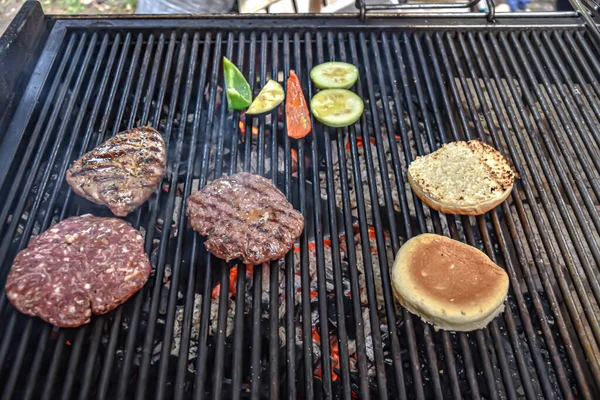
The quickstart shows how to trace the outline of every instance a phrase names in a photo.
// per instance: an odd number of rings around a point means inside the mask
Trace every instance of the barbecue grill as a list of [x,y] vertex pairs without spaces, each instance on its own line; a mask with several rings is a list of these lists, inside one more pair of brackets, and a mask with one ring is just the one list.
[[[480,14],[377,14],[361,5],[361,15],[314,16],[98,17],[45,16],[37,2],[27,2],[0,41],[0,109],[0,283],[0,391],[2,399],[291,398],[439,399],[600,398],[600,164],[600,38],[592,17],[575,2],[580,12],[497,16]],[[73,195],[62,178],[73,160],[117,132],[146,123],[163,133],[168,149],[168,171],[161,186],[145,205],[126,219],[143,233],[154,271],[147,285],[124,305],[78,329],[59,329],[18,313],[7,300],[3,287],[13,259],[32,237],[70,215],[109,213]],[[508,272],[511,284],[505,312],[485,329],[469,333],[438,332],[401,308],[392,297],[389,274],[395,253],[408,238],[423,232],[441,233],[481,249]],[[224,262],[207,254],[200,237],[188,226],[182,204],[187,195],[217,177],[243,170],[271,177],[308,221],[297,246],[283,260],[256,267]],[[353,62],[361,72],[355,91],[365,100],[365,115],[352,127],[334,130],[315,123],[313,133],[303,140],[290,140],[285,133],[283,107],[254,119],[226,108],[220,64],[225,55],[242,69],[256,94],[270,77],[284,82],[292,68],[299,76],[308,99],[316,91],[307,74],[313,65],[329,60]],[[407,186],[406,169],[411,160],[452,140],[483,139],[505,154],[520,176],[510,198],[494,211],[478,218],[443,215],[424,206]]]

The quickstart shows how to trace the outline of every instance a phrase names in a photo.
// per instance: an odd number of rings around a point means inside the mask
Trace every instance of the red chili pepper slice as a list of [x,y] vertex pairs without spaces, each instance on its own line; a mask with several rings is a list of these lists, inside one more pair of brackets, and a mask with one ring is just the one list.
[[285,109],[286,111],[286,119],[288,136],[294,139],[299,139],[303,138],[310,133],[312,128],[309,110],[304,96],[302,90],[300,82],[294,71],[290,71],[290,75],[287,81],[287,88]]

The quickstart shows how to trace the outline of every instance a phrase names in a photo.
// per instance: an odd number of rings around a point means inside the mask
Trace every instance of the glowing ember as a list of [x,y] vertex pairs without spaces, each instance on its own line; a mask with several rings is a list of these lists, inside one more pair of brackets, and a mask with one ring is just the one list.
[[369,226],[368,228],[369,236],[370,239],[374,239],[376,236],[376,231],[374,227],[373,226]]
[[[364,142],[362,138],[358,137],[357,137],[356,141],[357,147],[362,147]],[[348,138],[346,142],[345,149],[346,150],[350,150],[351,146],[350,139]],[[376,145],[376,143],[375,138],[371,138],[368,140],[372,143],[370,144]],[[399,135],[395,135],[394,137],[396,141],[401,141],[401,136]]]
[[[335,337],[330,337],[330,351],[332,364],[331,365],[331,372],[333,381],[340,380],[340,376],[334,370],[339,368],[338,367],[340,363],[339,352],[338,339]],[[322,342],[319,334],[314,328],[312,332],[313,341],[318,344]],[[314,376],[322,379],[322,368],[320,364],[314,370]]]
[[292,148],[291,151],[292,169],[292,174],[296,174],[298,170],[298,155],[297,150],[296,150]]
[[[229,292],[232,296],[236,296],[236,282],[238,274],[238,268],[239,267],[235,266],[230,269]],[[220,292],[220,284],[219,282],[213,290],[211,295],[213,299],[219,296]],[[246,274],[252,277],[254,272],[253,265],[249,264],[246,264]]]
[[[246,131],[246,125],[244,121],[240,120],[238,125],[241,133],[243,135],[245,135]],[[258,135],[259,132],[257,127],[253,126],[251,127],[252,135]]]

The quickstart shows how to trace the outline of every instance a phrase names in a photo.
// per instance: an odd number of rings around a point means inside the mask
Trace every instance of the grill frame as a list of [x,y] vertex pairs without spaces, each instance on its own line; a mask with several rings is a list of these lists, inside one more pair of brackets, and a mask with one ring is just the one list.
[[[384,154],[381,127],[385,126],[388,135],[394,131],[393,114],[402,115],[403,105],[409,110],[410,124],[414,129],[420,125],[417,119],[418,110],[427,110],[426,98],[442,99],[440,103],[432,101],[433,117],[426,112],[423,134],[415,136],[421,138],[416,140],[417,152],[422,155],[427,149],[436,146],[436,127],[441,142],[466,138],[465,136],[484,137],[482,122],[476,118],[471,119],[476,126],[471,129],[468,116],[479,113],[473,100],[466,96],[466,108],[453,106],[462,93],[477,92],[479,99],[483,94],[482,85],[477,80],[471,79],[473,89],[469,89],[468,77],[472,78],[486,74],[497,81],[501,76],[512,75],[509,68],[522,65],[510,58],[507,63],[501,63],[499,68],[490,63],[488,67],[483,66],[483,56],[466,62],[470,67],[467,70],[462,69],[457,45],[445,34],[438,33],[450,30],[456,33],[460,39],[458,43],[465,54],[476,54],[475,49],[482,49],[486,60],[493,60],[498,54],[513,54],[506,50],[510,43],[518,45],[516,34],[504,32],[510,29],[531,28],[540,31],[531,33],[536,44],[544,42],[553,43],[546,29],[553,28],[562,30],[579,29],[573,37],[566,36],[564,41],[558,43],[582,46],[590,41],[582,40],[585,24],[575,13],[532,15],[525,17],[500,19],[495,25],[474,14],[459,22],[449,16],[433,17],[434,24],[425,21],[418,14],[407,18],[385,17],[370,17],[364,24],[356,20],[355,16],[298,18],[297,17],[269,18],[258,17],[151,18],[151,26],[146,18],[124,18],[125,19],[59,18],[53,24],[51,32],[0,149],[0,159],[13,159],[19,143],[28,131],[28,120],[36,115],[32,111],[36,110],[39,97],[53,98],[57,94],[60,103],[67,99],[69,85],[57,86],[49,95],[42,92],[52,64],[55,69],[62,53],[64,71],[60,71],[60,64],[57,76],[65,72],[67,81],[75,80],[75,86],[82,90],[85,87],[84,70],[67,66],[68,60],[81,59],[83,63],[79,68],[89,68],[94,46],[84,47],[88,40],[98,44],[104,55],[111,40],[123,41],[123,47],[134,54],[128,58],[125,50],[118,56],[118,46],[113,45],[108,58],[112,65],[104,69],[110,72],[114,64],[117,78],[111,84],[106,77],[102,78],[104,92],[108,89],[108,99],[103,114],[111,115],[112,107],[116,108],[115,126],[112,129],[108,126],[108,119],[100,127],[98,141],[107,134],[107,130],[115,132],[125,117],[126,104],[129,96],[124,96],[115,104],[118,83],[126,70],[124,94],[134,91],[131,115],[136,115],[139,107],[143,106],[141,122],[151,119],[151,105],[141,103],[143,83],[148,78],[153,90],[148,89],[152,94],[156,88],[158,91],[158,105],[169,103],[169,113],[175,113],[177,103],[180,100],[177,93],[182,89],[183,107],[184,111],[190,104],[202,104],[203,91],[197,91],[196,103],[191,100],[193,82],[199,78],[199,88],[210,82],[209,101],[205,116],[198,107],[194,112],[192,138],[198,138],[204,126],[210,126],[210,135],[215,135],[218,150],[226,147],[223,128],[228,112],[223,106],[218,110],[215,105],[217,96],[224,97],[216,92],[221,51],[231,58],[237,58],[238,63],[243,63],[245,49],[249,49],[249,68],[247,73],[252,86],[261,87],[267,75],[267,62],[255,68],[255,56],[264,61],[270,55],[268,43],[271,40],[272,67],[275,72],[281,63],[285,75],[291,66],[298,71],[306,71],[313,64],[326,60],[326,54],[335,54],[336,44],[347,39],[350,41],[344,52],[339,52],[342,59],[359,65],[359,60],[365,60],[361,66],[361,76],[365,81],[356,88],[363,99],[369,97],[371,118],[363,117],[357,126],[349,129],[350,157],[354,167],[351,173],[342,169],[342,185],[353,183],[357,188],[362,185],[360,166],[367,171],[369,198],[379,198],[376,186],[377,165],[381,174],[385,175],[386,161],[378,157],[376,162],[370,146],[363,146],[366,165],[361,166],[358,138],[368,144],[371,131],[375,131],[377,154]],[[401,333],[407,334],[407,356],[402,353],[395,330],[398,328],[392,323],[392,358],[394,359],[393,373],[387,373],[379,368],[373,381],[378,385],[371,394],[375,398],[400,397],[426,398],[423,380],[431,379],[433,385],[433,395],[439,398],[445,396],[459,397],[470,393],[473,397],[481,397],[479,382],[473,357],[483,359],[485,383],[493,389],[497,385],[495,366],[501,369],[502,383],[500,385],[508,398],[516,398],[518,394],[513,384],[507,359],[502,360],[503,351],[490,352],[501,360],[495,365],[487,350],[490,343],[494,343],[493,348],[501,348],[501,333],[496,320],[487,331],[479,331],[472,335],[442,333],[437,334],[426,324],[420,333],[425,339],[416,336],[420,323],[404,311],[401,317],[405,324]],[[557,199],[561,208],[560,196],[555,196],[559,186],[556,183],[549,189],[550,196],[546,192],[542,177],[555,182],[562,179],[560,175],[556,179],[551,172],[540,177],[534,169],[531,173],[521,173],[524,185],[516,185],[513,197],[519,218],[515,223],[511,210],[506,203],[502,207],[503,214],[499,215],[496,209],[490,215],[493,231],[488,231],[485,218],[479,217],[473,227],[468,218],[446,218],[451,236],[461,239],[456,219],[464,229],[464,239],[471,245],[477,245],[480,237],[485,250],[494,260],[495,254],[492,236],[496,236],[512,282],[524,282],[528,288],[536,288],[536,275],[541,277],[544,292],[551,294],[550,303],[559,304],[552,296],[555,296],[551,277],[546,272],[543,260],[534,257],[535,274],[524,267],[529,248],[532,254],[540,254],[542,250],[530,230],[535,221],[542,221],[544,215],[555,212],[552,199]],[[76,394],[71,393],[85,338],[91,335],[92,350],[85,360],[85,374],[79,396],[83,398],[91,391],[96,352],[98,352],[105,322],[110,332],[106,356],[98,377],[98,398],[109,397],[111,380],[115,380],[111,374],[115,360],[115,349],[119,340],[120,322],[127,308],[135,310],[125,340],[124,368],[120,371],[115,398],[126,398],[136,343],[144,343],[135,398],[145,398],[148,394],[150,360],[154,334],[147,331],[143,340],[139,338],[138,326],[142,317],[143,295],[137,295],[126,306],[120,307],[111,315],[112,326],[108,318],[96,318],[91,324],[76,331],[63,386],[66,390],[61,392],[61,398],[67,399]],[[560,386],[560,394],[567,398],[574,396],[572,386],[562,367],[555,373],[559,386],[553,386],[550,377],[544,374],[547,360],[551,360],[553,365],[562,366],[564,363],[554,343],[556,330],[544,323],[546,312],[536,290],[526,290],[534,295],[533,304],[538,319],[541,321],[541,331],[545,340],[542,343],[548,344],[549,358],[540,352],[541,346],[537,345],[536,335],[526,300],[520,292],[516,291],[518,314],[523,321],[527,344],[520,347],[523,340],[517,332],[517,324],[511,312],[506,312],[506,323],[519,368],[519,375],[526,397],[536,397],[536,389],[541,389],[544,397],[552,397]],[[294,148],[298,149],[298,181],[304,182],[306,177],[314,182],[318,181],[318,170],[307,167],[304,155],[308,155],[314,160],[324,149],[326,165],[331,166],[333,153],[332,138],[336,138],[338,143],[344,143],[343,132],[327,128],[321,129],[326,144],[322,151],[313,139],[291,143],[286,137],[283,144],[286,155]],[[269,357],[268,373],[259,371],[262,357],[261,328],[252,331],[252,353],[249,356],[253,369],[258,369],[258,381],[268,379],[269,397],[275,398],[282,393],[280,378],[283,374],[277,369],[281,359],[277,335],[269,335]],[[288,395],[305,394],[309,399],[313,393],[313,379],[305,379],[306,376],[312,376],[314,368],[311,354],[310,310],[303,306],[304,330],[303,365],[296,370],[293,363],[287,363],[287,383],[291,385]],[[44,323],[28,381],[38,375],[43,362],[42,356],[49,340],[57,340],[42,392],[51,397],[66,341],[71,335],[63,330],[58,333],[58,338],[50,338],[51,328]],[[542,116],[533,114],[533,123],[527,113],[519,116],[527,124],[521,134],[510,135],[519,129],[510,129],[518,126],[518,114],[508,113],[508,121],[499,118],[499,131],[489,132],[497,147],[508,148],[511,158],[520,160],[517,146],[500,147],[503,141],[515,140],[526,145],[530,137],[536,137],[536,125],[542,125]],[[335,210],[333,179],[327,179],[328,204],[321,216],[319,187],[312,185],[312,191],[300,184],[296,206],[304,213],[306,200],[312,198],[315,213],[307,218],[314,218],[314,226],[320,227],[327,221],[334,237],[340,223],[332,210]],[[522,90],[528,86],[519,82],[518,87],[509,80],[508,88],[496,85],[497,92],[487,86],[491,80],[484,80],[487,93],[495,93],[490,95],[490,105],[495,109],[509,108],[512,98],[521,108],[538,109],[532,106],[536,97],[540,102],[547,101],[542,91],[523,95],[525,100],[520,100],[518,88]],[[384,214],[376,207],[372,210],[376,226],[383,226],[382,218],[389,218],[392,247],[394,254],[399,248],[399,239],[402,228],[409,234],[427,229],[426,214],[416,199],[417,227],[412,220],[405,218],[398,225],[390,207],[387,207]],[[402,156],[395,147],[392,152],[395,182],[382,182],[386,205],[392,202],[391,184],[399,187],[406,185],[402,178],[401,157],[411,159],[414,155],[410,147],[408,128],[401,117],[398,122],[403,143]],[[376,303],[374,289],[375,281],[371,268],[364,191],[357,190],[363,256],[366,260],[367,288],[370,308]],[[380,111],[376,103],[374,86],[386,93],[386,83],[397,78],[393,69],[385,77],[384,64],[391,65],[394,61],[405,68],[400,68],[403,94],[396,85],[392,85],[391,96],[394,98],[395,111],[385,107]],[[222,328],[216,336],[215,370],[211,394],[214,399],[223,396],[223,385],[226,332]],[[203,293],[210,293],[213,281],[216,278],[222,288],[229,288],[229,272],[220,261],[210,257],[206,259],[206,275],[199,274],[198,279],[203,279]],[[573,373],[579,386],[578,391],[585,398],[592,398],[598,391],[585,369],[586,365],[573,349],[569,356],[577,371]],[[559,275],[561,255],[571,259],[570,274],[579,274],[575,265],[579,255],[574,256],[569,251],[556,252],[552,236],[540,235],[544,248],[552,249],[547,251],[549,257],[558,260],[551,263],[553,272]],[[207,337],[209,335],[207,322],[210,302],[204,302],[196,371],[208,363]],[[560,122],[577,119],[572,101],[562,108],[559,103],[557,107],[550,97],[551,106],[542,107],[549,120],[555,122],[558,117]],[[252,325],[261,327],[260,291],[262,276],[260,265],[254,268]],[[524,80],[526,76],[536,81],[535,76],[541,76],[546,90],[553,88],[550,79],[557,81],[557,74],[565,70],[554,70],[549,74],[540,68],[539,60],[533,63],[532,69],[516,75]],[[182,145],[186,134],[186,123],[174,126],[175,114],[169,114],[163,134],[172,138],[177,148]],[[265,174],[264,157],[268,147],[277,148],[277,141],[266,140],[264,123],[259,124],[258,140],[258,173]],[[345,329],[340,328],[342,392],[348,399],[354,389],[349,380],[348,358],[343,356]],[[392,260],[379,258],[388,317],[395,318],[386,268]],[[168,346],[163,347],[158,370],[157,399],[165,395],[168,364],[161,360],[168,359]],[[163,279],[167,252],[169,229],[163,229],[155,280],[159,282]],[[372,390],[366,377],[366,359],[360,348],[358,350],[359,391],[365,398]],[[438,369],[438,362],[443,365],[464,365],[467,377],[459,378],[458,372],[449,368],[450,390],[444,390],[444,381],[438,374],[430,373]],[[244,324],[242,313],[236,313],[233,346],[235,360],[241,358],[244,349],[240,326]],[[561,167],[559,162],[561,152],[552,142],[533,143],[535,154],[543,154],[543,148],[553,149],[552,165],[542,165],[543,170],[552,171],[552,166]],[[193,262],[188,265],[191,279],[189,279],[184,309],[189,313],[192,308],[196,274],[199,266]],[[300,245],[302,282],[308,283],[308,234],[302,236]],[[186,365],[180,359],[178,362],[174,398],[184,398],[185,372]],[[535,220],[532,223],[519,194],[524,189],[526,199],[536,199],[533,189],[542,197],[543,212],[538,205],[530,207]],[[352,215],[349,213],[349,189],[342,187],[342,196],[344,197],[344,226],[346,233],[352,230]],[[286,289],[289,298],[293,297],[293,255],[286,256]],[[167,89],[165,85],[156,87],[161,61],[165,52],[165,67],[161,75],[163,81],[172,73],[167,68],[175,67],[173,84]],[[286,159],[284,193],[293,200],[291,159]],[[209,146],[203,146],[200,187],[208,181]],[[233,391],[239,395],[241,387],[242,362],[233,362]],[[286,319],[288,343],[293,339],[294,302],[286,302],[288,312]],[[2,395],[10,395],[17,385],[19,368],[12,368]],[[243,273],[237,274],[238,311],[243,308],[246,276]],[[384,365],[379,328],[374,329],[373,344],[378,365]],[[207,374],[195,374],[195,398],[203,398]],[[154,227],[158,213],[158,199],[152,198],[146,213],[152,216],[146,226]],[[541,158],[524,152],[525,160],[515,165],[519,171],[532,170],[528,167]],[[426,340],[427,372],[421,372],[421,356],[417,345],[418,340]],[[498,31],[498,39],[492,40],[491,47],[478,47],[476,44],[488,32]],[[433,69],[419,74],[418,65],[426,64],[426,50],[435,55]],[[89,141],[95,117],[101,113],[101,101],[94,100],[94,113],[89,122],[86,137]],[[152,330],[158,317],[158,300],[152,300],[148,318]],[[39,322],[27,318],[21,337],[29,337]],[[323,371],[331,371],[328,345],[322,345]],[[382,229],[376,229],[376,248],[385,249],[387,242]],[[331,393],[331,373],[323,373],[323,397]],[[6,330],[15,334],[17,319],[26,319],[13,311]],[[0,360],[4,362],[11,340],[4,336],[0,345]],[[195,234],[191,242],[192,260],[196,259],[202,245]],[[23,355],[28,351],[28,341],[21,339],[15,359],[23,361]],[[456,109],[459,115],[447,114],[450,119],[449,125],[442,120],[440,105],[447,109]],[[445,86],[439,85],[441,93],[436,93],[435,86],[444,76],[458,76],[458,81],[452,80]],[[183,257],[184,234],[178,236],[175,259]],[[169,206],[163,215],[172,215],[176,191],[170,191],[167,203]],[[253,381],[250,389],[250,397],[260,398],[261,385]],[[325,293],[324,269],[318,268],[319,293]],[[435,231],[443,234],[439,214],[431,213]],[[218,326],[223,327],[227,317],[227,308],[219,307]],[[409,200],[403,190],[400,191],[404,217],[407,217]],[[324,247],[316,245],[316,257],[319,265],[324,265]],[[9,183],[4,180],[8,177],[9,165],[0,166],[0,184]],[[580,205],[573,189],[567,193],[569,202],[561,205]],[[582,108],[588,113],[586,123],[600,117],[596,109]],[[313,89],[303,73],[302,81],[306,96],[310,98]],[[413,32],[429,32],[424,43],[412,39]],[[296,360],[297,356],[295,346],[286,346],[286,358]],[[339,244],[332,244],[334,265],[339,266]],[[528,365],[532,360],[535,366],[533,374],[538,376],[539,386],[533,384]],[[30,136],[41,135],[42,140],[50,140],[49,129],[42,133],[42,126]],[[560,220],[555,216],[549,220],[555,231],[560,228],[560,221],[565,219],[561,212]],[[409,362],[412,380],[407,384],[409,378],[404,376],[403,359]],[[319,296],[319,313],[328,315],[324,296]],[[220,175],[223,169],[223,156],[217,156],[215,174]],[[576,211],[577,227],[586,225],[580,222],[585,220],[582,209]],[[371,313],[371,326],[378,327],[378,314],[375,308]],[[219,292],[219,304],[226,304],[228,294],[226,289]],[[166,325],[172,328],[174,313],[173,308],[169,308]],[[236,57],[233,57],[235,41],[249,42],[248,46],[239,46]],[[28,160],[36,155],[33,146],[37,142],[31,138],[30,155],[23,157]],[[141,59],[141,69],[138,76],[134,67],[127,70],[127,62],[136,66]],[[314,234],[316,244],[324,241],[320,228]],[[302,291],[302,303],[311,303],[307,289]],[[410,70],[418,81],[413,86],[410,85],[407,72]],[[302,54],[302,43],[316,41],[316,49],[304,46],[305,52]],[[150,70],[152,47],[156,45],[162,52],[156,53]],[[158,299],[161,285],[152,288],[152,299]],[[180,273],[179,269],[173,269],[172,284],[175,286]],[[395,393],[387,393],[388,381],[395,381]],[[67,135],[68,119],[59,129],[60,135]],[[33,396],[36,387],[32,385],[26,390],[25,398]],[[335,267],[335,286],[341,286],[341,276]],[[0,249],[0,256],[4,260],[9,250],[4,244]],[[191,174],[186,174],[186,193],[191,189]],[[336,294],[336,307],[344,309],[343,299]],[[487,126],[494,126],[489,112],[484,112]],[[6,297],[0,299],[0,309],[6,315]],[[278,285],[276,273],[270,274],[270,285]],[[170,183],[179,178],[177,169],[171,171]],[[277,319],[270,318],[270,333],[277,327]],[[356,311],[361,308],[357,299],[353,296],[352,308]],[[402,43],[413,43],[407,47],[406,60],[401,50]],[[337,145],[339,160],[349,156]],[[147,44],[143,54],[145,34],[152,38],[152,45]],[[140,225],[141,211],[136,212],[134,227]],[[239,113],[233,113],[232,123],[235,128],[239,120]],[[75,126],[83,124],[84,113],[79,113]],[[577,315],[575,304],[571,304],[573,311],[566,316],[572,319]],[[250,157],[244,158],[244,170],[250,170]],[[271,304],[277,304],[276,292],[270,291]],[[159,120],[161,107],[157,105],[153,121]],[[187,171],[193,169],[194,154],[188,160]],[[176,292],[170,290],[169,304],[174,304]],[[203,46],[200,54],[200,42],[207,40],[215,45]],[[460,349],[464,361],[456,359],[455,349]],[[327,324],[322,325],[321,337],[327,337]],[[67,105],[72,111],[76,96],[73,95]],[[180,231],[185,229],[185,218],[180,215]],[[68,196],[60,217],[67,215]],[[472,355],[473,339],[480,354]],[[598,65],[592,65],[596,72],[589,71],[590,76],[598,75]],[[190,75],[200,70],[200,77],[189,80]],[[375,57],[369,62],[370,49],[376,49]],[[239,130],[233,129],[233,139],[236,144]],[[568,243],[559,241],[558,246],[568,250]],[[490,390],[489,396],[498,399],[499,393]],[[325,22],[328,23],[326,31],[316,28]],[[271,272],[277,272],[277,262],[270,265]],[[588,318],[594,318],[592,307],[588,307]],[[582,298],[586,288],[581,287],[577,298]],[[568,328],[564,324],[559,329],[564,336]],[[251,137],[251,126],[246,127],[246,137]],[[283,60],[279,61],[279,46],[282,46]],[[274,317],[276,309],[269,306],[269,314]],[[572,136],[581,135],[584,131],[568,132]],[[150,253],[152,241],[146,241],[146,248]],[[250,141],[244,143],[247,155],[250,148]],[[62,51],[74,52],[73,57],[65,56]],[[47,226],[51,217],[46,216],[42,225]],[[135,118],[130,118],[126,125],[131,128]],[[437,355],[436,340],[443,351]],[[411,96],[412,88],[418,101],[415,103]],[[523,228],[527,243],[523,243],[523,234],[518,230]],[[43,122],[46,115],[41,114],[36,117]],[[8,271],[3,264],[2,279]],[[590,241],[578,239],[581,246]],[[56,110],[49,117],[58,119]],[[102,65],[93,66],[97,74]],[[24,175],[25,169],[20,174],[17,172],[17,180]],[[24,245],[29,234],[25,234],[21,246]],[[149,238],[154,236],[151,230],[146,231]],[[451,64],[457,66],[457,71],[451,71]],[[587,260],[587,266],[593,268],[593,262]],[[562,316],[559,307],[552,310]],[[269,127],[272,130],[277,130],[277,123]],[[64,49],[64,40],[69,37],[69,42]],[[375,32],[367,32],[367,28],[376,28]],[[101,34],[110,29],[111,36]],[[240,22],[253,23],[240,27]],[[588,50],[576,54],[583,57]],[[254,86],[255,76],[261,80]],[[533,176],[534,184],[526,183]],[[577,232],[568,233],[577,239]],[[556,134],[556,140],[561,140],[563,136]],[[166,329],[166,335],[171,334],[172,329]],[[78,37],[69,34],[77,32],[81,35]],[[90,81],[89,89],[98,76]],[[558,110],[555,117],[550,109]],[[4,222],[9,214],[1,215]],[[592,93],[586,93],[589,98],[595,97]],[[89,147],[87,141],[80,148]],[[560,290],[568,292],[568,285]],[[192,60],[203,60],[199,65]],[[327,173],[332,173],[332,167],[327,168]],[[534,50],[530,41],[528,50]],[[590,213],[589,204],[583,204]],[[185,320],[192,323],[189,314]],[[273,171],[270,178],[277,178]],[[173,164],[181,168],[179,161]],[[227,172],[233,172],[233,164]],[[213,279],[213,273],[221,274]],[[560,98],[569,97],[559,93]],[[466,390],[460,382],[468,385]],[[425,138],[429,143],[420,143]],[[210,264],[217,262],[215,269]],[[502,222],[502,215],[508,222]],[[172,264],[181,268],[180,263]],[[478,103],[484,108],[486,103]],[[208,58],[213,55],[212,63]],[[581,249],[582,258],[586,257]],[[390,30],[392,34],[383,31]]]

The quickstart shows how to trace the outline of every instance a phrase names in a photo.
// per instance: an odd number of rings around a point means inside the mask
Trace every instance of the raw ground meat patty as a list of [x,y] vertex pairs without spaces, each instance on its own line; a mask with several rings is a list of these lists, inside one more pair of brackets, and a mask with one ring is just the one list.
[[228,261],[235,258],[242,258],[245,264],[258,264],[283,257],[292,247],[295,241],[302,233],[304,226],[304,218],[288,201],[271,181],[261,176],[248,173],[239,173],[234,175],[217,179],[188,197],[186,213],[193,228],[201,234],[208,237],[205,243],[206,248],[216,256]]
[[6,283],[6,291],[8,299],[20,312],[33,316],[37,316],[53,325],[60,327],[75,327],[88,323],[92,314],[104,314],[117,307],[142,288],[151,273],[151,267],[148,257],[144,252],[142,235],[125,221],[115,218],[96,217],[89,214],[66,219],[31,240],[27,248],[21,251],[16,257]]
[[66,180],[75,193],[95,203],[108,206],[116,216],[126,216],[138,206],[144,203],[156,188],[162,179],[166,168],[166,152],[164,140],[159,132],[149,127],[139,127],[118,134],[76,160],[73,165],[66,173]]

